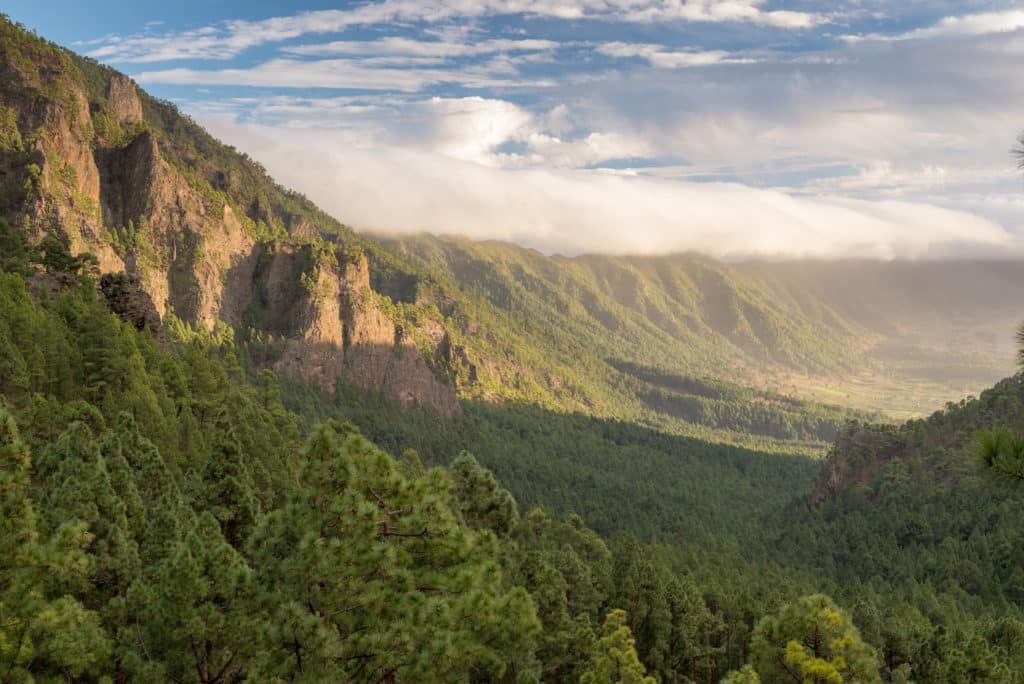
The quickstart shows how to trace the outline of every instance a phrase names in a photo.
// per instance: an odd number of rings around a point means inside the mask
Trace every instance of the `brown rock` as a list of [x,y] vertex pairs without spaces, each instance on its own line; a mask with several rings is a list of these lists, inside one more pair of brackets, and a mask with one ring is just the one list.
[[108,84],[106,94],[108,109],[113,118],[122,124],[135,124],[143,121],[143,112],[141,102],[134,82],[128,77],[119,73],[115,73]]

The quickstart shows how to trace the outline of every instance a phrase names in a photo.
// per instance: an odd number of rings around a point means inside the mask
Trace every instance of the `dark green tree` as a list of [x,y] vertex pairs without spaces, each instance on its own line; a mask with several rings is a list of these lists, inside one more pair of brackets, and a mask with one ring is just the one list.
[[451,680],[472,677],[496,678],[511,673],[517,678],[529,677],[533,638],[538,628],[532,604],[524,590],[504,591],[494,535],[478,535],[460,524],[451,506],[450,482],[443,470],[432,470],[415,479],[405,478],[392,459],[355,434],[342,440],[336,428],[324,427],[315,434],[306,453],[302,487],[282,508],[267,515],[250,542],[263,604],[271,617],[263,645],[266,654],[254,673],[260,680],[305,680],[342,679],[358,682]]

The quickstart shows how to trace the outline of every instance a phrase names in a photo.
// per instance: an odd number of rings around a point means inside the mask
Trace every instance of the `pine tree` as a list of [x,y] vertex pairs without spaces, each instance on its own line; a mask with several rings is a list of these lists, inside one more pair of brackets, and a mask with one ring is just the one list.
[[728,673],[721,681],[720,684],[761,684],[761,680],[757,672],[748,664],[739,670]]
[[100,624],[99,617],[72,597],[59,595],[59,586],[79,583],[88,573],[89,563],[82,550],[90,540],[83,524],[67,521],[49,538],[40,536],[34,508],[28,494],[31,461],[27,450],[20,440],[13,419],[0,411],[0,560],[0,659],[0,682],[46,681],[69,678],[89,681],[98,677],[111,654],[111,645]]
[[581,678],[581,684],[657,684],[653,677],[646,676],[646,669],[640,660],[635,648],[635,641],[629,626],[626,612],[620,609],[615,609],[608,614],[603,627],[603,635],[599,642],[590,667]]
[[394,460],[355,434],[341,442],[337,427],[323,427],[316,433],[306,453],[302,487],[283,506],[265,517],[250,542],[262,604],[271,617],[263,643],[266,653],[254,675],[263,680],[285,679],[366,681],[447,681],[472,677],[497,678],[515,670],[517,678],[530,676],[519,664],[522,653],[530,653],[537,626],[532,604],[523,590],[504,591],[493,535],[478,536],[460,523],[450,505],[450,482],[442,470],[431,470],[412,480],[402,475]]
[[233,430],[224,420],[214,439],[214,445],[203,470],[200,488],[202,492],[201,509],[210,511],[220,524],[224,538],[236,548],[242,548],[255,527],[260,508],[256,496],[252,473]]
[[472,455],[463,451],[449,464],[449,473],[452,483],[452,493],[465,524],[474,529],[489,529],[499,536],[508,535],[519,519],[515,500],[509,492],[499,486],[495,477],[490,471],[482,467]]
[[[196,681],[207,684],[237,681],[253,658],[259,634],[265,631],[257,628],[259,620],[251,611],[252,592],[251,571],[242,557],[221,535],[219,522],[209,513],[205,513],[198,518],[197,525],[175,544],[169,556],[153,569],[150,581],[136,583],[131,589],[129,603],[133,614],[137,616],[138,634],[130,645],[134,651],[130,660],[143,678],[159,676],[170,681]],[[147,660],[155,660],[161,664],[157,674]]]
[[785,606],[775,615],[763,618],[755,630],[751,645],[751,665],[764,681],[824,684],[839,684],[843,682],[881,682],[877,658],[873,647],[863,642],[857,629],[843,612],[826,595],[817,594],[807,596]]

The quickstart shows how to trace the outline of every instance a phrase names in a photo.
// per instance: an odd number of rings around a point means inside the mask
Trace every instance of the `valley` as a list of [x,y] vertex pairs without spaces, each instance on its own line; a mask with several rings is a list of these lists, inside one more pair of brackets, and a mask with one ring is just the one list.
[[[254,158],[215,139],[174,104],[152,97],[126,75],[58,46],[3,17],[0,25],[0,681],[165,682],[651,682],[784,682],[799,662],[812,682],[1012,682],[1024,677],[1024,531],[1018,522],[1024,491],[993,475],[1006,453],[981,463],[975,436],[993,428],[1024,431],[1024,376],[1016,374],[1024,260],[717,259],[697,253],[556,255],[501,241],[360,232],[275,181]],[[809,665],[799,644],[830,634],[828,652]]]

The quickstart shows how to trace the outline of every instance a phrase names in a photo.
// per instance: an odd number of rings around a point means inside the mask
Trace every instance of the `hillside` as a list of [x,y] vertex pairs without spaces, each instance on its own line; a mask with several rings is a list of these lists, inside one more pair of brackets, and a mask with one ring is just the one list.
[[1024,315],[1018,300],[1024,289],[1024,270],[1017,261],[962,262],[796,261],[724,263],[694,254],[653,257],[598,256],[549,257],[528,249],[497,242],[474,243],[459,237],[379,238],[390,249],[424,269],[445,274],[469,292],[502,309],[521,314],[523,336],[540,339],[550,329],[564,329],[608,360],[646,364],[683,374],[710,374],[733,382],[815,400],[885,411],[894,415],[921,415],[940,407],[950,398],[977,392],[1013,371],[1013,334]]
[[[757,621],[805,595],[828,591],[847,609],[886,681],[1010,681],[1024,669],[1024,613],[1019,606],[1020,491],[1003,491],[974,466],[961,448],[973,428],[990,420],[1021,424],[1021,379],[1010,380],[977,399],[901,428],[852,426],[826,463],[671,435],[631,423],[553,412],[531,405],[464,402],[461,414],[443,419],[431,408],[407,408],[395,398],[340,384],[332,396],[314,383],[280,382],[227,334],[170,320],[161,339],[116,318],[95,286],[88,260],[27,244],[20,230],[0,229],[0,511],[0,546],[15,563],[0,564],[1,661],[17,678],[216,682],[218,672],[244,682],[347,677],[369,683],[358,663],[394,672],[396,682],[429,680],[442,658],[455,681],[577,681],[598,649],[598,625],[609,610],[626,609],[639,657],[662,682],[715,681],[753,657]],[[497,480],[461,450],[468,448],[501,478]],[[388,450],[385,454],[358,435],[360,431]],[[379,645],[367,653],[364,637]]]
[[260,167],[118,74],[2,21],[0,58],[0,681],[113,682],[539,682],[617,681],[607,664],[618,657],[663,683],[752,681],[751,665],[768,681],[827,637],[834,649],[831,682],[1016,682],[1024,675],[1023,491],[1002,484],[975,463],[967,445],[976,429],[1024,425],[1024,378],[1019,375],[924,419],[897,426],[872,423],[877,415],[795,398],[819,382],[847,402],[881,406],[849,393],[891,373],[894,388],[975,382],[1000,364],[1002,326],[1015,327],[1016,264],[722,263],[698,256],[553,258],[510,245],[438,238],[376,239],[360,236],[270,180]]
[[[958,312],[929,304],[937,291],[928,281],[880,318],[868,314],[886,279],[873,277],[880,268],[895,281],[917,282],[913,267],[904,264],[847,266],[848,280],[874,278],[878,285],[866,298],[848,303],[841,287],[817,287],[828,269],[798,264],[725,264],[693,255],[648,259],[616,257],[553,258],[510,245],[433,238],[379,239],[358,235],[300,195],[279,186],[249,157],[218,142],[170,104],[149,96],[125,76],[26,33],[6,20],[2,22],[2,129],[0,217],[38,241],[53,235],[73,253],[91,252],[101,275],[122,273],[151,324],[170,315],[189,323],[231,327],[262,364],[333,391],[338,381],[381,390],[409,406],[424,405],[455,414],[459,399],[537,402],[545,407],[636,420],[671,431],[742,441],[748,433],[818,445],[848,416],[831,405],[919,413],[1007,373],[1003,329],[1021,282],[1010,269],[1004,279],[976,277],[986,264],[964,265],[962,301],[974,297],[988,326],[989,350],[950,363],[950,328],[962,324]],[[702,389],[679,391],[680,383],[697,387],[722,382],[757,387],[760,418],[727,416],[738,411]],[[799,429],[786,428],[808,413],[818,417]]]

